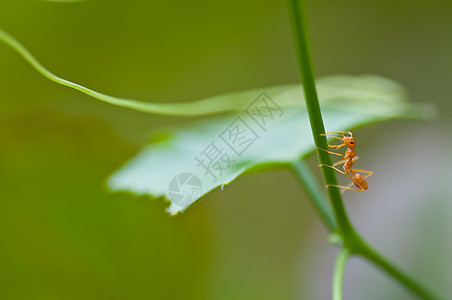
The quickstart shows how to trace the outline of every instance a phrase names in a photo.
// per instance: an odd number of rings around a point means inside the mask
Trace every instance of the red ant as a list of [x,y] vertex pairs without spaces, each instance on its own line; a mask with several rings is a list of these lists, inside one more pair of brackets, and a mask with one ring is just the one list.
[[[344,146],[348,147],[344,155],[317,147],[318,149],[326,152],[330,154],[336,155],[342,157],[342,160],[335,163],[331,167],[330,165],[320,164],[319,167],[328,167],[333,169],[337,171],[342,174],[346,175],[352,180],[352,184],[348,186],[328,185],[340,188],[357,191],[364,191],[368,189],[368,185],[365,179],[369,177],[374,173],[371,171],[357,169],[353,169],[353,162],[360,158],[356,154],[355,149],[356,145],[356,141],[353,137],[351,132],[326,132],[325,134],[321,134],[321,136],[325,136],[337,139],[341,141],[342,143],[338,145],[328,145],[329,147],[338,149]],[[344,163],[343,167],[344,171],[339,170],[334,166]],[[340,134],[342,138],[337,137],[339,136],[331,135],[330,133]],[[364,176],[356,172],[365,173],[368,174]],[[353,184],[358,188],[350,188]],[[349,136],[343,135],[348,134]]]

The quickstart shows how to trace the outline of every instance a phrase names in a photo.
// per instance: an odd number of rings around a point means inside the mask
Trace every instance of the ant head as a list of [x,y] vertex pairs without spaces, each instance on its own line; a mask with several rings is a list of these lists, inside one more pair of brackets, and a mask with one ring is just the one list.
[[351,136],[349,137],[344,137],[342,140],[342,141],[347,147],[352,149],[355,148],[356,144],[355,139]]

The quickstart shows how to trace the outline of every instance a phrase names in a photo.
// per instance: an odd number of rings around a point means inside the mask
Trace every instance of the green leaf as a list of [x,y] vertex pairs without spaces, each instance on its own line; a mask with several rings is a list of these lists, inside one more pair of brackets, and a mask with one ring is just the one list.
[[[245,172],[259,172],[265,170],[285,167],[307,155],[315,149],[311,134],[307,112],[304,106],[303,94],[300,85],[288,85],[221,96],[224,101],[248,100],[249,105],[243,107],[243,112],[209,119],[179,128],[162,131],[155,134],[156,139],[144,148],[109,179],[108,186],[112,191],[127,191],[140,195],[151,195],[155,197],[164,197],[172,202],[168,210],[172,215],[183,210],[203,195],[220,186],[227,184]],[[342,75],[324,78],[317,81],[322,110],[328,131],[343,131],[367,124],[397,118],[410,117],[421,118],[432,112],[431,106],[410,104],[405,101],[405,93],[402,87],[393,81],[372,75],[358,76],[348,76]],[[203,161],[204,166],[198,162]]]

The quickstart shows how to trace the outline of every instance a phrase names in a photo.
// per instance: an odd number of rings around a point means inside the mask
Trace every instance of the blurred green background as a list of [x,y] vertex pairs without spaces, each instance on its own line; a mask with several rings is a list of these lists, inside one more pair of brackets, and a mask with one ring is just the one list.
[[[105,179],[144,144],[149,130],[160,126],[185,124],[189,119],[148,115],[108,105],[51,82],[39,75],[14,52],[2,44],[0,53],[0,299],[328,299],[331,291],[331,275],[336,251],[326,243],[326,234],[303,191],[291,173],[283,170],[243,177],[221,191],[214,191],[180,216],[170,217],[164,210],[167,204],[162,201],[122,194],[109,194],[104,187]],[[452,277],[451,150],[452,2],[448,0],[420,1],[308,0],[307,7],[316,75],[373,73],[393,78],[406,86],[413,101],[435,103],[439,108],[439,117],[432,122],[412,121],[394,121],[358,130],[360,166],[376,171],[370,181],[371,189],[364,194],[347,192],[345,199],[353,221],[368,239],[401,266],[443,292],[452,293],[450,281]],[[47,67],[56,74],[107,94],[152,101],[189,101],[225,92],[300,81],[284,1],[144,1],[90,0],[72,3],[57,3],[38,1],[0,0],[0,26],[21,41]],[[348,265],[345,280],[345,299],[414,299],[411,295],[365,262],[354,258]]]

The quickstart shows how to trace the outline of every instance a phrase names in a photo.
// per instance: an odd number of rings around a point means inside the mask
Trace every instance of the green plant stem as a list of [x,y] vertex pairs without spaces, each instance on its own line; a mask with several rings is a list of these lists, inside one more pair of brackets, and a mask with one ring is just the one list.
[[332,298],[334,300],[342,300],[343,279],[345,271],[345,266],[347,261],[350,254],[349,250],[345,248],[343,248],[339,253],[336,259],[333,277],[333,281]]
[[315,208],[323,221],[330,232],[335,232],[337,229],[337,225],[331,208],[328,203],[326,198],[322,192],[322,188],[318,184],[314,177],[310,171],[308,166],[303,160],[299,160],[292,165],[293,170],[296,176],[299,180],[312,201]]
[[409,275],[402,271],[397,268],[385,258],[383,257],[367,244],[363,242],[361,249],[358,249],[357,254],[370,261],[383,270],[388,274],[399,281],[401,283],[407,288],[424,299],[434,300],[435,299],[444,299],[437,295],[428,287],[413,278]]
[[[371,247],[367,245],[354,229],[349,220],[343,204],[339,189],[334,187],[329,187],[328,192],[337,224],[337,233],[342,237],[343,241],[344,252],[339,256],[336,269],[343,273],[342,269],[349,252],[351,254],[358,254],[371,261],[384,270],[413,292],[425,299],[441,299],[436,296],[428,289],[401,271],[375,252]],[[301,76],[306,98],[306,102],[314,141],[317,147],[323,149],[327,149],[327,142],[326,137],[321,136],[325,131],[316,90],[309,49],[309,42],[304,15],[304,8],[301,0],[288,0],[289,13],[291,17],[292,23],[294,40],[298,59]],[[336,175],[332,169],[328,168],[322,168],[322,173],[327,186],[337,184]],[[323,151],[317,150],[317,154],[320,164],[332,165],[330,155]],[[328,224],[328,214],[319,206],[317,207],[324,222]],[[302,182],[307,180],[301,176],[307,175],[296,172]],[[334,277],[340,277],[333,282],[339,281],[342,282],[341,274]],[[318,200],[313,200],[318,206]]]
[[[347,251],[347,257],[353,254],[358,255],[370,261],[391,276],[400,282],[404,286],[411,291],[425,299],[443,299],[435,294],[433,291],[407,274],[391,263],[385,258],[377,252],[354,231],[354,234],[347,237],[347,241],[342,240]],[[303,185],[311,199],[319,215],[327,227],[331,232],[335,232],[335,221],[329,207],[326,202],[322,192],[322,188],[317,184],[313,175],[309,170],[304,161],[292,164],[295,174]],[[333,292],[337,287],[337,279],[333,280]],[[338,260],[336,264],[335,272],[337,272]],[[335,273],[334,278],[337,278],[337,273]]]
[[0,41],[14,50],[28,62],[35,70],[48,79],[58,84],[72,88],[101,101],[114,105],[147,113],[175,116],[198,116],[242,109],[242,104],[238,108],[232,103],[225,103],[221,96],[216,97],[216,101],[212,101],[213,98],[183,103],[168,103],[146,102],[130,99],[121,98],[107,95],[90,89],[78,84],[62,78],[54,74],[44,67],[20,42],[0,28]]
[[[305,24],[302,1],[296,0],[288,0],[289,10],[292,20],[294,41],[298,58],[300,72],[305,94],[307,108],[311,125],[312,132],[315,143],[318,148],[327,149],[328,145],[326,137],[320,135],[325,133],[321,112],[316,89],[314,77],[312,69],[308,40],[308,35]],[[344,207],[339,189],[335,187],[328,187],[329,198],[331,202],[338,226],[338,233],[345,236],[353,233],[353,229],[350,224]],[[337,185],[337,178],[334,170],[330,168],[322,168],[323,177],[326,185]],[[331,159],[328,153],[317,149],[317,154],[320,164],[332,165]]]

